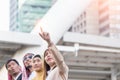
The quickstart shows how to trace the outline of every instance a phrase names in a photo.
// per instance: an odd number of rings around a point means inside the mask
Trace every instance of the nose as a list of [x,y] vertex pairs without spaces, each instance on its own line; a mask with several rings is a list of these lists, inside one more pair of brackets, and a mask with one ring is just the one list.
[[29,61],[31,59],[27,58],[26,61]]
[[37,62],[33,63],[36,65],[37,65]]
[[26,61],[27,64],[30,64],[31,62],[30,58],[29,60],[28,58]]
[[12,65],[11,64],[10,69],[14,69],[14,66]]
[[37,66],[39,64],[36,62],[34,62],[34,66]]

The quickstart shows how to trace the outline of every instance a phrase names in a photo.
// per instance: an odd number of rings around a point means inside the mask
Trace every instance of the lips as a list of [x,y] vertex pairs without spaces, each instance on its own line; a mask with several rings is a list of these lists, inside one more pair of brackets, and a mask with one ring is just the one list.
[[35,65],[34,68],[36,69],[40,69],[42,65],[41,66]]
[[52,58],[48,58],[47,61],[53,60],[52,59]]
[[40,66],[35,65],[37,66],[34,66],[34,68],[38,68]]

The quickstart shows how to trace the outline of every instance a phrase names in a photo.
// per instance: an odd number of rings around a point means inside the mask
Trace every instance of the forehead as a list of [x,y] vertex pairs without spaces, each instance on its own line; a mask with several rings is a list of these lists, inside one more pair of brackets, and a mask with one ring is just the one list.
[[52,52],[49,50],[48,50],[44,53],[44,57],[49,56],[47,55],[52,56]]
[[46,50],[44,54],[44,56],[48,55],[49,51],[50,50]]
[[17,64],[18,65],[15,61],[10,61],[7,65]]
[[33,60],[41,60],[41,58],[39,57],[34,57]]

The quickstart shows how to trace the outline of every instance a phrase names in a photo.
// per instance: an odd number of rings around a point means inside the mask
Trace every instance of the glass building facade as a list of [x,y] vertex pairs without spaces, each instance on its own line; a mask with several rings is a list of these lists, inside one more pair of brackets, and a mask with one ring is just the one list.
[[17,22],[18,22],[18,0],[10,0],[10,29],[9,27],[10,31],[18,31],[18,26],[19,26]]
[[29,32],[27,33],[31,32],[31,31],[34,27],[36,22],[42,18],[46,13],[52,5],[52,0],[26,0],[22,5],[20,9],[18,11],[18,17],[17,22],[18,26],[15,28],[10,30],[14,31],[25,32]]

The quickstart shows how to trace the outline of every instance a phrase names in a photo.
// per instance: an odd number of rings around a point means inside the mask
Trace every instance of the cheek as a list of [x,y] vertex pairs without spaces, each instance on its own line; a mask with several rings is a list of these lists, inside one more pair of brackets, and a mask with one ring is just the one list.
[[48,57],[47,59],[47,55],[45,58],[45,61],[47,61]]
[[11,70],[11,68],[8,68],[8,72],[12,71]]
[[21,70],[20,67],[16,67],[16,71],[19,72]]
[[39,68],[43,67],[42,66],[42,63],[41,62],[38,64]]
[[35,64],[33,62],[33,69],[37,70],[35,69],[37,68]]
[[49,54],[49,57],[53,59],[53,55],[51,54]]
[[45,59],[45,61],[48,65],[49,62],[46,57]]
[[32,66],[35,67],[35,65],[36,64],[32,63]]
[[37,70],[41,70],[42,66],[42,63],[37,63],[37,65],[34,65],[34,69]]
[[32,59],[29,59],[29,62],[32,62]]
[[25,64],[26,64],[27,61],[22,62]]
[[24,60],[24,65],[27,66],[27,62],[25,61]]

